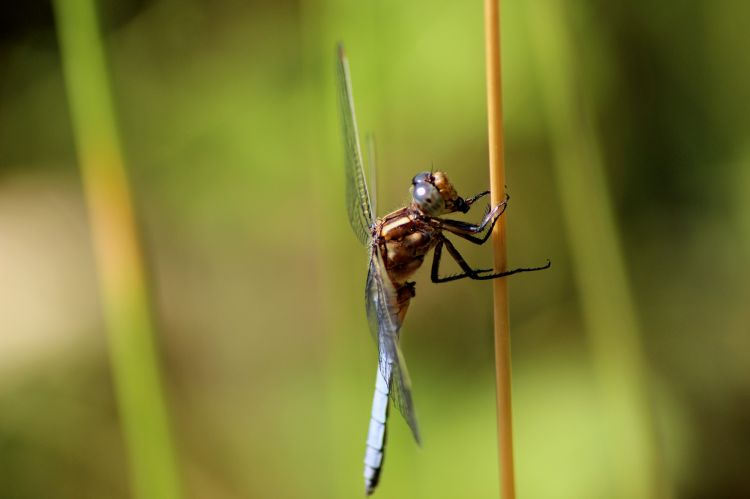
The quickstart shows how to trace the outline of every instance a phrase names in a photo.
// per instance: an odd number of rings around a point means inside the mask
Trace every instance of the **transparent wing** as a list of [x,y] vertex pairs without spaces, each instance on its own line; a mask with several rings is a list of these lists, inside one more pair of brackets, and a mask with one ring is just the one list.
[[421,444],[419,430],[411,394],[411,384],[405,362],[399,346],[399,332],[401,325],[398,314],[397,291],[385,274],[383,259],[377,246],[373,246],[365,292],[366,309],[371,331],[376,340],[379,350],[379,369],[385,380],[389,382],[389,394],[393,403],[397,407],[409,426],[417,443]]
[[350,223],[356,236],[363,244],[367,243],[373,221],[371,202],[364,175],[362,154],[359,139],[354,107],[348,61],[345,55],[343,46],[339,43],[337,62],[339,104],[342,118],[342,126],[345,150],[346,190],[346,201]]
[[377,188],[377,167],[376,146],[376,142],[373,133],[368,133],[366,138],[367,146],[367,162],[369,166],[369,180],[371,204],[371,209],[372,213],[377,214],[377,205],[378,201]]

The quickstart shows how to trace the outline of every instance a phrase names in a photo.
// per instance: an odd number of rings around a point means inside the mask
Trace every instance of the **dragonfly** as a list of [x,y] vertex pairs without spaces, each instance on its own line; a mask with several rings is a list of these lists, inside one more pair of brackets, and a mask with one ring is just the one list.
[[[337,46],[337,83],[345,150],[346,202],[350,224],[358,240],[367,248],[369,265],[365,286],[365,309],[371,333],[378,346],[378,364],[364,462],[365,491],[368,496],[373,493],[379,482],[384,460],[386,429],[390,402],[398,409],[408,425],[417,444],[422,444],[412,396],[411,382],[399,343],[399,334],[411,299],[415,297],[415,282],[408,280],[423,263],[429,252],[434,251],[430,279],[435,283],[443,283],[462,279],[489,280],[516,274],[549,268],[550,261],[543,266],[496,272],[492,269],[473,269],[445,234],[450,233],[480,246],[488,240],[494,226],[507,207],[509,196],[493,207],[488,207],[478,225],[442,217],[456,212],[467,213],[474,203],[490,193],[486,190],[466,199],[460,197],[445,173],[441,171],[422,172],[413,177],[411,188],[411,204],[376,219],[364,172],[364,163],[355,113],[349,65],[343,46]],[[441,276],[440,267],[443,249],[456,261],[462,272]],[[374,148],[371,143],[369,161],[374,173]]]

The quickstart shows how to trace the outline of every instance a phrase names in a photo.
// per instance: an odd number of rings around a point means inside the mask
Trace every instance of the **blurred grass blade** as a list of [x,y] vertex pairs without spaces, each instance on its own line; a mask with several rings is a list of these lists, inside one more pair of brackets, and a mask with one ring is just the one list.
[[154,342],[154,330],[151,322],[145,276],[141,259],[126,173],[118,137],[106,70],[103,44],[98,29],[94,0],[57,0],[54,4],[62,53],[64,73],[98,269],[101,299],[108,334],[110,356],[117,400],[123,424],[134,495],[141,499],[176,499],[180,497],[180,487]]
[[610,497],[654,499],[670,497],[657,449],[646,381],[648,370],[642,349],[639,328],[608,190],[597,138],[586,111],[586,99],[576,86],[576,57],[570,35],[567,30],[566,8],[560,0],[545,0],[526,4],[528,23],[538,70],[537,74],[554,155],[557,181],[574,268],[604,407],[608,435],[613,484]]

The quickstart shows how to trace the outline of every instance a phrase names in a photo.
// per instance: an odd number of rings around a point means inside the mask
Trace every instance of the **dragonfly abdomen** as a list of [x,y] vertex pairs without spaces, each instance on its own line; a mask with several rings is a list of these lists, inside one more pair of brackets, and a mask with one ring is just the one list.
[[397,288],[398,318],[398,323],[402,324],[404,320],[410,301],[415,295],[415,282],[405,282]]
[[376,385],[373,398],[370,423],[367,438],[364,473],[366,494],[369,496],[375,489],[379,481],[383,463],[386,439],[386,430],[389,402],[390,381],[392,364],[387,362],[382,372],[378,367],[376,374]]

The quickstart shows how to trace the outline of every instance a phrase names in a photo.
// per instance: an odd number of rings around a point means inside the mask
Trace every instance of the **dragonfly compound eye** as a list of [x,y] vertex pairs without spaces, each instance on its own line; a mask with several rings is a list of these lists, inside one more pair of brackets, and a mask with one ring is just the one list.
[[419,209],[428,215],[432,216],[436,216],[444,212],[445,202],[438,189],[431,183],[423,181],[418,181],[413,184],[412,193],[413,200]]

